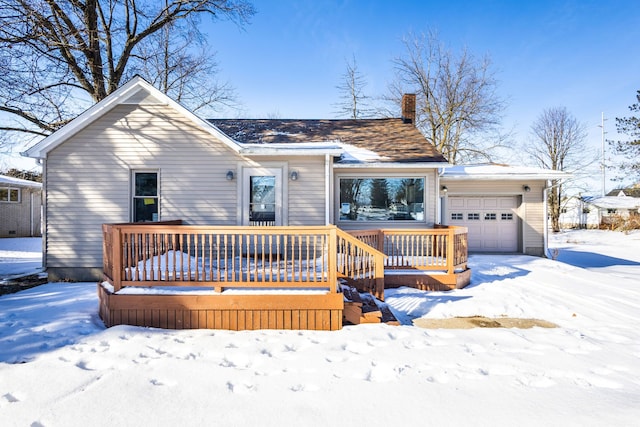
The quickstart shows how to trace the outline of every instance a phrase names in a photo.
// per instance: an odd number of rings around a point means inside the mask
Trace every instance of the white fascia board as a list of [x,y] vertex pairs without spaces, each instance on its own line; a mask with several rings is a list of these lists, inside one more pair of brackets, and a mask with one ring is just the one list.
[[551,174],[488,174],[478,175],[472,174],[450,175],[441,175],[440,177],[441,181],[481,180],[509,180],[513,181],[530,180],[549,180],[566,179],[571,177],[571,175],[565,173]]
[[8,176],[4,175],[0,175],[0,185],[7,186],[13,186],[26,187],[42,189],[42,183],[22,179]]
[[209,123],[199,118],[193,113],[154,87],[139,76],[135,77],[102,100],[86,110],[66,125],[40,141],[30,148],[20,154],[24,156],[34,158],[45,158],[47,153],[72,136],[105,114],[116,106],[123,103],[130,97],[141,89],[145,89],[165,104],[171,106],[205,130],[220,139],[224,143],[237,152],[241,150],[239,144]]
[[427,169],[438,169],[449,165],[448,163],[438,162],[415,162],[411,163],[397,162],[372,162],[370,163],[334,163],[333,168],[336,169],[368,169],[372,168],[393,169],[418,169],[422,168]]

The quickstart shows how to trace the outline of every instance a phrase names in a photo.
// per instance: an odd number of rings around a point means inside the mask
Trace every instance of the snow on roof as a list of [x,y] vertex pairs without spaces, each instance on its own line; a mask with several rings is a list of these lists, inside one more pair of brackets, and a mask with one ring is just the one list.
[[0,175],[0,185],[19,186],[24,187],[39,188],[43,188],[41,183],[3,175]]
[[254,144],[241,143],[241,154],[266,155],[274,154],[303,155],[321,155],[328,154],[338,156],[342,153],[342,144],[332,141],[322,141],[318,142],[314,142],[298,143],[294,144],[288,143]]
[[350,144],[342,143],[341,146],[344,150],[339,162],[348,163],[373,162],[388,159],[385,157],[381,156],[377,153],[373,151],[369,150],[365,148],[355,146]]
[[534,179],[542,180],[567,178],[571,175],[565,172],[524,166],[514,166],[490,163],[488,164],[457,165],[446,168],[441,176],[444,179],[464,179],[472,177],[475,179],[492,179],[511,180]]
[[631,197],[625,196],[604,196],[591,200],[589,203],[597,207],[605,209],[640,209],[640,198]]

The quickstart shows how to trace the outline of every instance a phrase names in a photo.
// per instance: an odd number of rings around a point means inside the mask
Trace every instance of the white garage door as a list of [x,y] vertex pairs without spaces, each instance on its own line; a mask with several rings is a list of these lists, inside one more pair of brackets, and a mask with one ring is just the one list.
[[518,196],[492,197],[473,197],[449,196],[446,213],[447,217],[445,223],[468,227],[468,237],[469,251],[486,252],[516,252],[518,248],[518,229],[516,212]]

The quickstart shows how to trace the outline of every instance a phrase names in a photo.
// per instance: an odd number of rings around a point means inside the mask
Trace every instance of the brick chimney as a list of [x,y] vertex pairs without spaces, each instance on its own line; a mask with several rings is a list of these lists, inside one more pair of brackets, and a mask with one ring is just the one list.
[[402,119],[404,123],[413,124],[415,125],[416,117],[416,94],[403,94],[402,99]]

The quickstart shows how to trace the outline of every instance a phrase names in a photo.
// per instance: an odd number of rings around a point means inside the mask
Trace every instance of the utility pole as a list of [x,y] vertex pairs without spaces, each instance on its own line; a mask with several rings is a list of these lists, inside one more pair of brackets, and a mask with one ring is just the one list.
[[602,154],[601,164],[602,174],[602,182],[601,195],[603,198],[606,194],[606,188],[605,190],[606,182],[606,172],[605,153],[606,155],[605,148],[605,129],[604,124],[605,120],[604,116],[604,112],[602,112],[601,120],[601,124],[600,126],[602,130],[601,142],[602,148],[601,146]]

